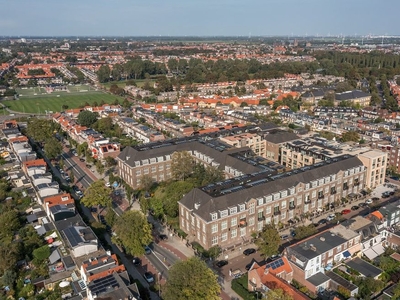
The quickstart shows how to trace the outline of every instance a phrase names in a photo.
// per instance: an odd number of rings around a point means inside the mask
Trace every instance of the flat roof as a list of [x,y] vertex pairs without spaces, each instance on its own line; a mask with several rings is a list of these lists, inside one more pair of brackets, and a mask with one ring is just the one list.
[[347,265],[362,274],[363,276],[368,277],[372,277],[374,278],[382,273],[382,270],[367,262],[357,257],[357,258],[354,259],[348,262],[346,262]]

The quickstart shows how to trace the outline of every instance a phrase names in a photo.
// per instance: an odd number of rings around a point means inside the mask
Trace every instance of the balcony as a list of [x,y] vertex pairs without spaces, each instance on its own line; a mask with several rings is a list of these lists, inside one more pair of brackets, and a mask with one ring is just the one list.
[[242,228],[247,226],[247,221],[244,219],[243,219],[239,221],[239,227],[241,227]]
[[289,205],[289,210],[294,210],[296,207],[296,205],[292,204],[294,205]]
[[259,215],[258,217],[258,221],[262,221],[265,220],[265,216],[263,215]]
[[274,215],[276,216],[281,214],[280,210],[276,210],[275,212],[274,210]]
[[320,195],[318,195],[318,199],[324,199],[324,194]]
[[335,190],[331,191],[333,190],[331,190],[330,194],[333,195],[337,193],[337,191]]

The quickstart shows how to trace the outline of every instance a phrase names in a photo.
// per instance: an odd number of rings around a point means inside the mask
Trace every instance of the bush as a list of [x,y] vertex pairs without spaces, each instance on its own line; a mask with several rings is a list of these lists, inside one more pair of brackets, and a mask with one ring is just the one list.
[[249,292],[247,288],[248,280],[248,275],[246,274],[239,278],[232,280],[231,284],[231,288],[240,296],[244,299],[242,300],[255,300],[256,298],[256,294],[254,293]]

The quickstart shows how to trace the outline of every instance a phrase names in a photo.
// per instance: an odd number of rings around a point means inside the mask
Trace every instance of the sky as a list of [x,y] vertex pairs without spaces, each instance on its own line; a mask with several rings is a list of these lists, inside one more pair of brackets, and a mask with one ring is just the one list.
[[400,8],[400,0],[241,0],[74,0],[0,0],[0,36],[169,36],[300,36],[369,35],[400,35],[400,26],[397,21]]

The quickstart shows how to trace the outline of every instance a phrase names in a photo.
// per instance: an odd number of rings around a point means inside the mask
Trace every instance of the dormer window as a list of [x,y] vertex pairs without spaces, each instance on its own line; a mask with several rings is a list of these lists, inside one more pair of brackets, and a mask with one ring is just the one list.
[[237,207],[234,207],[230,208],[230,213],[231,215],[237,213]]
[[211,218],[214,222],[214,220],[217,220],[217,213],[213,213],[211,214]]

